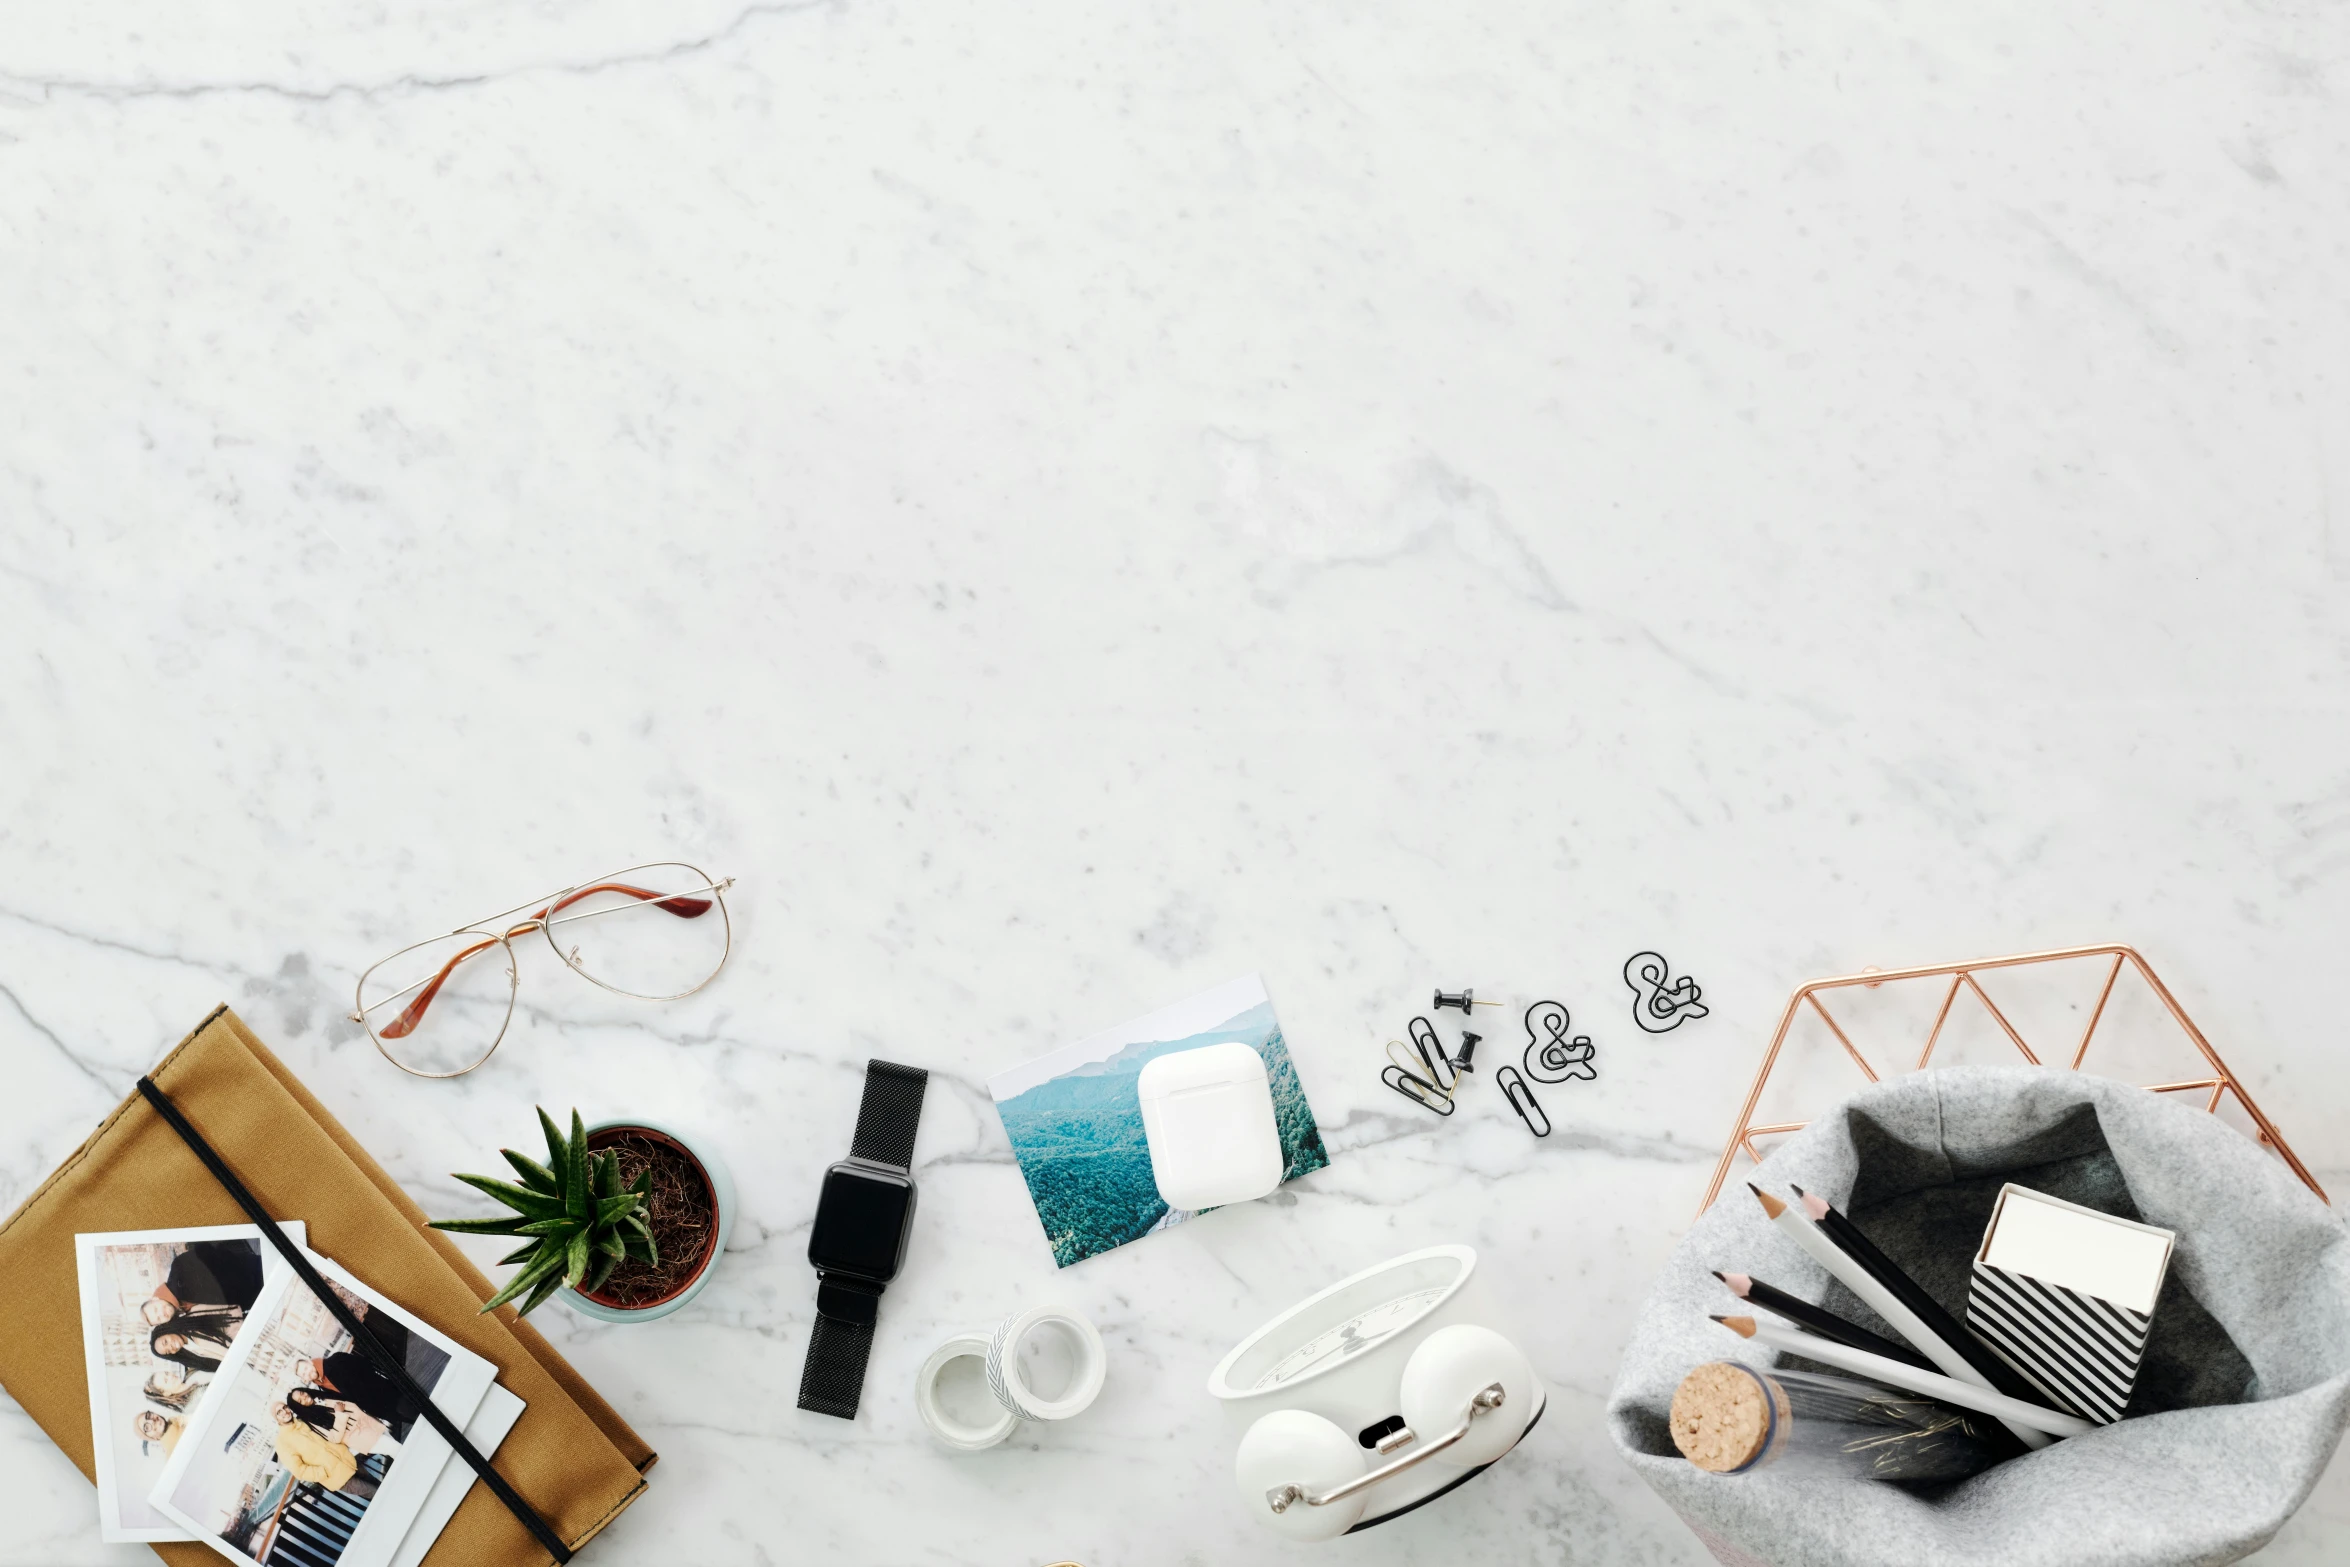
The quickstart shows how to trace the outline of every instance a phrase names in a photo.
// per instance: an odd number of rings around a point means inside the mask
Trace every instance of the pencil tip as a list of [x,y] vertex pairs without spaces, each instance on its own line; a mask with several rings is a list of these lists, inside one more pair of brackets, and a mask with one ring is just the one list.
[[1831,1210],[1830,1205],[1816,1194],[1799,1193],[1805,1212],[1815,1222],[1823,1221]]
[[1747,1297],[1752,1287],[1751,1277],[1743,1273],[1716,1273],[1730,1291],[1742,1299]]
[[1753,1338],[1756,1328],[1753,1317],[1714,1315],[1710,1319],[1747,1338]]
[[1769,1218],[1776,1219],[1785,1211],[1786,1204],[1753,1184],[1748,1182],[1749,1189],[1757,1198]]

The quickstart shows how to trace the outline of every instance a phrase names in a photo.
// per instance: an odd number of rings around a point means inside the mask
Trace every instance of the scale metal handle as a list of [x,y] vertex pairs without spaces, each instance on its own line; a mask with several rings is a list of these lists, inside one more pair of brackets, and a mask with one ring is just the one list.
[[1465,1439],[1478,1418],[1500,1407],[1507,1397],[1501,1382],[1494,1382],[1473,1396],[1459,1425],[1397,1459],[1320,1494],[1310,1494],[1295,1483],[1274,1488],[1265,1493],[1271,1511],[1279,1515],[1298,1502],[1315,1507],[1337,1502],[1407,1470]]

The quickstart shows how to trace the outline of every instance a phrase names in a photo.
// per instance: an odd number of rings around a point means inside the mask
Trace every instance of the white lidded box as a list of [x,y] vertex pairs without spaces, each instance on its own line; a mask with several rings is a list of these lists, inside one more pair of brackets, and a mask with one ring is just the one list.
[[1159,1056],[1144,1065],[1137,1086],[1154,1179],[1161,1198],[1172,1208],[1194,1211],[1262,1197],[1280,1185],[1284,1164],[1267,1071],[1257,1051],[1244,1042],[1228,1042]]
[[2104,1425],[2119,1419],[2127,1407],[2175,1241],[2175,1232],[2102,1213],[2011,1183],[2003,1186],[1974,1261],[1967,1313],[1967,1327],[2045,1395],[2053,1406]]

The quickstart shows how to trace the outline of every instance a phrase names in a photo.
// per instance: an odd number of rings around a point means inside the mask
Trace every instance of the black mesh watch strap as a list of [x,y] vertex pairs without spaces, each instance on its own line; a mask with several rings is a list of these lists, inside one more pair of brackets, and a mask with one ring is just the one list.
[[[862,1279],[826,1273],[820,1280],[816,1316],[805,1359],[798,1403],[801,1409],[849,1420],[857,1415],[883,1285]],[[909,1171],[928,1077],[925,1070],[870,1058],[850,1158]]]
[[901,1169],[910,1169],[928,1075],[925,1070],[869,1058],[861,1105],[849,1156]]
[[857,1412],[874,1330],[873,1324],[844,1321],[819,1314],[815,1321],[804,1365],[797,1406],[801,1409],[844,1419],[853,1419]]

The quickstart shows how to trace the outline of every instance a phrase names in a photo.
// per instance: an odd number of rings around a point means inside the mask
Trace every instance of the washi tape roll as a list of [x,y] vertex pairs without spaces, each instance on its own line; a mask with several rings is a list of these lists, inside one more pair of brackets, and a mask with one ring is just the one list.
[[976,1451],[997,1445],[1011,1435],[1020,1422],[1016,1413],[997,1400],[989,1418],[975,1423],[962,1420],[941,1405],[938,1395],[940,1382],[952,1362],[966,1358],[981,1362],[980,1370],[992,1380],[992,1367],[988,1364],[992,1341],[989,1336],[974,1332],[952,1337],[932,1352],[919,1370],[915,1394],[918,1412],[929,1429],[943,1442],[961,1450]]
[[[1039,1421],[1070,1419],[1092,1405],[1101,1390],[1106,1374],[1106,1351],[1099,1333],[1088,1320],[1056,1308],[1040,1307],[1011,1314],[998,1326],[986,1351],[986,1371],[989,1384],[1000,1404],[1019,1417]],[[1067,1331],[1077,1348],[1079,1363],[1067,1389],[1056,1398],[1044,1398],[1026,1383],[1020,1367],[1021,1346],[1036,1330],[1056,1327]]]

